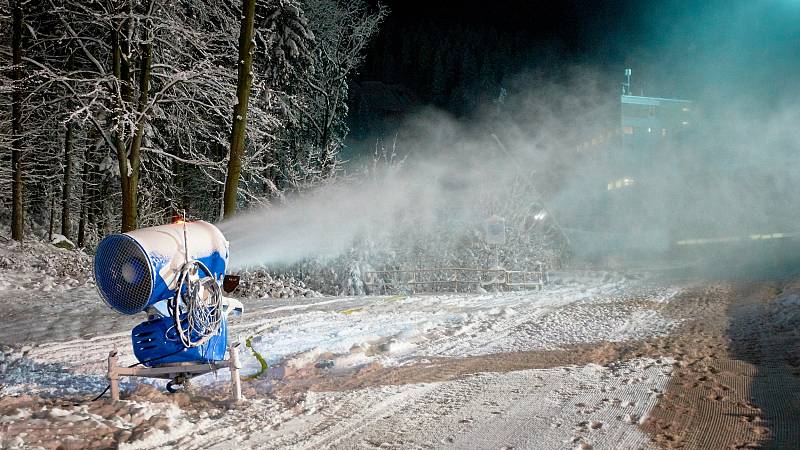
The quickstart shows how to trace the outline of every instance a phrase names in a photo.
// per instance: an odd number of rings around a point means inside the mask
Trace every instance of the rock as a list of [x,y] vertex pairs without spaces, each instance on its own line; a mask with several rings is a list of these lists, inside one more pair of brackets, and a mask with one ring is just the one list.
[[60,234],[54,234],[51,243],[53,246],[69,250],[73,250],[77,247],[74,243],[64,236]]
[[168,430],[170,425],[169,420],[165,417],[152,416],[149,421],[149,427],[152,428],[164,430]]
[[132,417],[130,421],[131,425],[135,426],[133,427],[137,427],[140,425],[145,421],[145,417],[143,415],[139,415],[137,414]]

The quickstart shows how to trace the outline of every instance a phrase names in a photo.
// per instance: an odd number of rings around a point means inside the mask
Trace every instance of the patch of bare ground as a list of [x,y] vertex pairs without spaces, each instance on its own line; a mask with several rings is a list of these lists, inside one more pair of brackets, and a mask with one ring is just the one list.
[[[507,372],[531,369],[545,369],[570,365],[583,365],[591,363],[604,365],[617,361],[641,357],[653,357],[668,356],[673,353],[671,345],[666,345],[659,339],[650,340],[617,342],[604,341],[597,343],[572,345],[556,350],[540,350],[498,353],[465,357],[432,357],[418,358],[401,366],[385,367],[377,363],[361,367],[344,369],[327,369],[311,365],[299,370],[283,367],[273,370],[270,376],[251,382],[247,388],[252,392],[270,392],[283,399],[295,397],[299,393],[309,390],[322,391],[345,391],[376,386],[397,385],[454,380],[472,374],[487,372]],[[661,311],[666,315],[682,320],[696,317],[717,301],[705,300],[697,301],[697,296],[687,295],[693,302],[681,298],[668,302],[655,302],[645,299],[635,300],[639,307]],[[321,355],[320,359],[331,358],[335,355]],[[671,306],[675,302],[681,302],[681,307]],[[684,327],[680,327],[678,334],[682,333]]]
[[92,402],[85,399],[44,398],[26,395],[20,396],[8,396],[0,398],[0,417],[13,418],[5,423],[0,423],[0,449],[16,447],[15,439],[20,436],[29,447],[55,450],[116,448],[123,443],[142,440],[159,433],[167,433],[176,425],[167,418],[170,407],[178,407],[184,417],[196,417],[202,413],[205,418],[214,418],[233,406],[230,402],[228,393],[218,390],[203,391],[201,395],[194,392],[168,394],[148,384],[141,384],[132,392],[123,396],[123,402],[113,403],[106,398]]
[[721,284],[688,293],[668,306],[675,315],[692,317],[679,333],[654,340],[651,345],[676,359],[677,363],[672,378],[660,400],[642,427],[664,448],[720,449],[737,448],[795,448],[800,440],[800,380],[798,376],[798,322],[788,326],[775,318],[783,313],[777,301],[788,290],[799,290],[794,285],[782,286],[777,283],[737,283]]
[[616,361],[642,355],[642,343],[613,343],[605,342],[600,344],[574,346],[566,350],[528,351],[524,352],[502,353],[460,358],[427,358],[415,363],[396,367],[384,367],[376,363],[368,366],[346,370],[327,370],[316,368],[303,369],[274,382],[273,387],[275,393],[280,396],[289,393],[308,390],[323,391],[345,391],[383,385],[396,385],[453,380],[471,374],[486,372],[507,372],[530,369],[540,369],[591,363],[603,365]]
[[[604,365],[617,361],[647,356],[656,358],[670,355],[663,352],[663,348],[650,341],[636,341],[614,342],[603,341],[589,344],[569,345],[557,350],[539,350],[495,353],[468,357],[421,357],[399,366],[385,367],[378,363],[353,368],[335,369],[310,365],[298,370],[284,366],[271,369],[268,375],[252,381],[244,388],[252,394],[269,392],[280,398],[292,397],[307,390],[324,391],[345,391],[377,386],[396,385],[454,380],[472,374],[487,372],[501,373],[531,369],[545,369],[570,365],[583,365],[591,363]],[[637,309],[666,310],[670,304],[640,299],[628,302]],[[689,312],[681,314],[673,313],[669,314],[683,320],[694,315]],[[319,360],[334,359],[334,354],[322,354]]]

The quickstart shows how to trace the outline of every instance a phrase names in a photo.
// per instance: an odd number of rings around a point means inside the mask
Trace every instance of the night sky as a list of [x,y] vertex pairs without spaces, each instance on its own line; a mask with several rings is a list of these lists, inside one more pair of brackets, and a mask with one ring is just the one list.
[[427,20],[433,26],[442,26],[463,25],[483,29],[491,28],[522,33],[532,44],[557,39],[576,51],[586,42],[587,26],[593,22],[620,21],[621,15],[617,12],[627,8],[626,4],[635,4],[635,2],[619,0],[600,3],[587,8],[586,3],[573,0],[557,2],[544,2],[513,0],[502,0],[490,2],[444,0],[435,2],[391,0],[382,2],[390,7],[392,14],[387,22],[390,26],[396,23],[409,24]]
[[745,91],[759,91],[759,96],[778,101],[788,91],[797,92],[800,56],[800,0],[710,0],[702,1],[664,0],[651,2],[620,0],[594,2],[573,0],[545,2],[515,0],[475,1],[442,0],[431,2],[412,0],[383,0],[391,12],[370,50],[356,81],[375,81],[401,86],[413,94],[415,103],[432,104],[458,115],[467,113],[491,97],[514,76],[531,70],[548,71],[557,75],[562,68],[579,65],[595,68],[614,76],[630,66],[634,71],[634,80],[646,95],[694,98],[705,95],[732,96]]
[[[508,85],[508,78],[525,71],[546,68],[555,71],[567,65],[588,64],[605,67],[624,64],[627,41],[635,41],[639,31],[629,18],[641,15],[635,8],[641,2],[619,0],[589,4],[580,1],[542,2],[515,0],[501,0],[489,2],[443,0],[435,2],[411,0],[390,0],[382,2],[392,10],[368,55],[367,61],[360,73],[359,80],[378,80],[391,84],[401,84],[411,89],[420,101],[432,103],[456,113],[471,109],[455,91],[464,90],[473,93],[490,85]],[[434,80],[420,80],[426,76],[432,78],[441,77],[446,92],[437,94]],[[448,72],[441,74],[431,73],[437,71]]]

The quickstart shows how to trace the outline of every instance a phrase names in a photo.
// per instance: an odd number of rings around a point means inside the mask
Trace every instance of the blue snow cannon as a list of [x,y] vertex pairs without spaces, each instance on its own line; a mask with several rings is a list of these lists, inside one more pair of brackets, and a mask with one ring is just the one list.
[[140,229],[126,233],[109,235],[102,240],[97,248],[94,263],[94,273],[100,295],[110,307],[123,314],[129,315],[144,311],[149,307],[163,300],[174,297],[178,279],[177,275],[186,262],[193,260],[201,262],[211,273],[207,273],[221,283],[226,270],[229,256],[229,244],[217,227],[204,221],[184,222],[180,221],[172,224]]
[[227,316],[232,302],[239,305],[233,309],[241,311],[241,304],[222,295],[222,286],[229,259],[229,244],[218,228],[204,221],[180,222],[106,236],[98,245],[94,262],[94,273],[98,291],[105,303],[117,312],[130,315],[145,311],[149,319],[132,329],[133,352],[142,365],[151,367],[182,363],[207,363],[223,360],[227,346]]

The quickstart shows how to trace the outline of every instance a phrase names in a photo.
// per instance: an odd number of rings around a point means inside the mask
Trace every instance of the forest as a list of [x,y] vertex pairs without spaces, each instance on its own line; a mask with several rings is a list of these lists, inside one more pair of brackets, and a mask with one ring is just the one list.
[[11,237],[17,241],[31,235],[50,238],[59,233],[80,247],[90,247],[106,234],[167,222],[177,215],[213,221],[233,216],[237,209],[266,204],[335,176],[340,170],[339,152],[347,135],[348,83],[364,58],[365,50],[389,10],[381,5],[369,6],[361,0],[293,0],[222,2],[211,0],[1,0],[0,5],[0,208],[1,222],[11,224]]

